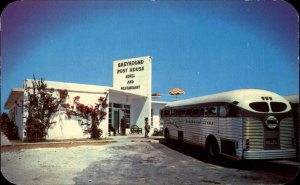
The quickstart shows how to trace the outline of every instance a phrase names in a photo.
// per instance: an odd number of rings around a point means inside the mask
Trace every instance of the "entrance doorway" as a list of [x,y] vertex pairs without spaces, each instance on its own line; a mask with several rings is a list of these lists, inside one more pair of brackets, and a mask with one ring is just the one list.
[[111,103],[108,105],[110,106],[109,111],[109,125],[114,128],[116,134],[120,134],[121,130],[121,120],[124,115],[126,119],[126,128],[128,128],[130,127],[131,109],[130,111],[131,106],[129,104]]

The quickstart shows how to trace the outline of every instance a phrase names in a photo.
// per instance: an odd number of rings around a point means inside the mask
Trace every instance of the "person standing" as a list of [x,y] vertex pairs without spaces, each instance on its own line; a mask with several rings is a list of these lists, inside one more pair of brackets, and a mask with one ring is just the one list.
[[147,138],[150,131],[150,126],[146,120],[145,125],[145,137]]
[[126,116],[124,115],[121,120],[121,135],[126,135]]

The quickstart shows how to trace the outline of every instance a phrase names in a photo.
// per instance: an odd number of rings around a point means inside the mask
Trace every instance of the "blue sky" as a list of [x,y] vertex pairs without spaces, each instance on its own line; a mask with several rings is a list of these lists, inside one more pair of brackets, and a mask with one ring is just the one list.
[[82,1],[50,0],[46,1],[27,0],[13,2],[5,8],[1,16],[1,25],[2,33],[1,38],[2,72],[1,103],[2,109],[12,87],[23,87],[23,80],[31,78],[34,73],[37,78],[43,77],[47,80],[99,85],[112,86],[113,74],[112,65],[114,60],[146,56],[153,56],[152,91],[162,93],[162,98],[156,100],[171,100],[175,98],[166,95],[171,88],[178,87],[184,89],[186,94],[178,98],[187,98],[243,88],[256,88],[268,90],[284,95],[295,94],[299,92],[298,70],[298,18],[296,10],[288,3],[283,1],[210,1],[206,0],[198,1],[91,1]]

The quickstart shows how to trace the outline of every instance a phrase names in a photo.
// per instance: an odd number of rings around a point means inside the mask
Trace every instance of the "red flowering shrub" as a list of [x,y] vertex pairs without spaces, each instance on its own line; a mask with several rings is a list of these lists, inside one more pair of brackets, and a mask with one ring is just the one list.
[[[102,102],[100,103],[102,104],[96,103],[95,102],[95,106],[88,106],[78,102],[77,101],[81,97],[77,96],[74,98],[74,102],[76,105],[76,111],[70,110],[70,109],[66,110],[66,114],[70,119],[72,116],[76,116],[84,119],[87,121],[82,121],[81,124],[86,126],[86,128],[83,133],[89,133],[91,138],[95,138],[93,139],[99,138],[102,134],[102,130],[98,128],[98,127],[101,122],[105,117],[107,114],[105,110],[108,106],[107,101],[108,94],[107,93],[106,97],[101,97],[97,100]],[[73,109],[72,105],[71,109]]]
[[70,106],[70,104],[66,103],[60,105],[64,108],[69,108]]
[[74,103],[75,102],[79,100],[80,98],[80,96],[75,96],[77,97],[74,97],[73,101],[74,99]]
[[98,100],[102,102],[105,100],[105,97],[99,97],[99,99]]
[[75,112],[71,110],[67,110],[66,113],[66,114],[68,117],[70,119],[72,115],[75,115]]
[[44,79],[36,80],[33,75],[32,87],[25,87],[25,96],[26,98],[24,102],[24,107],[27,112],[26,120],[25,135],[27,140],[32,141],[36,141],[44,139],[47,136],[48,130],[53,123],[56,123],[51,121],[52,116],[59,110],[60,104],[62,107],[69,108],[69,104],[62,104],[65,99],[68,95],[67,90],[59,90],[59,98],[53,95],[55,89],[47,89],[47,85],[44,81]]
[[102,107],[105,108],[107,108],[109,106],[105,101],[103,104],[102,102]]
[[66,99],[66,98],[68,95],[68,91],[66,90],[58,90],[60,98],[61,99]]

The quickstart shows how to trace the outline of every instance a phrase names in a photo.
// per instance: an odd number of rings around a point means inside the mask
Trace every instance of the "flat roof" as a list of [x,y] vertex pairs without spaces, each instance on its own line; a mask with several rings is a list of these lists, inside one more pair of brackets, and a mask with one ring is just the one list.
[[133,97],[134,99],[141,98],[147,98],[147,96],[142,95],[128,92],[128,91],[117,90],[112,88],[111,89],[110,87],[109,92],[115,93],[116,95],[120,94],[118,95],[127,95]]
[[[50,81],[47,80],[43,81],[47,84],[47,88],[61,89],[66,89],[71,92],[90,93],[103,93],[108,91],[111,87],[105,86],[96,85],[86,84],[74,83],[66,82]],[[28,87],[32,87],[32,82],[31,84],[32,79],[26,79],[27,85]],[[38,79],[37,81],[39,81]]]
[[[6,102],[4,107],[5,109],[9,109],[13,108],[14,105],[16,100],[18,100],[18,98],[24,94],[24,89],[22,88],[12,88],[9,96]],[[108,88],[110,93],[112,93],[115,95],[119,96],[124,95],[122,96],[127,95],[134,99],[138,99],[141,98],[143,99],[148,97],[143,95],[127,92],[129,91],[124,91],[111,88],[103,86],[101,87],[104,88]],[[152,104],[166,104],[170,102],[155,101],[151,101]],[[61,84],[72,84],[70,83],[62,83],[61,81]],[[49,82],[51,83],[56,83],[54,82]],[[79,84],[74,84],[77,85]],[[50,81],[46,81],[48,82]],[[73,83],[72,85],[74,85]]]
[[13,107],[15,103],[15,102],[18,98],[24,94],[24,89],[22,88],[12,88],[9,96],[7,101],[6,102],[4,107],[5,109],[9,109]]

